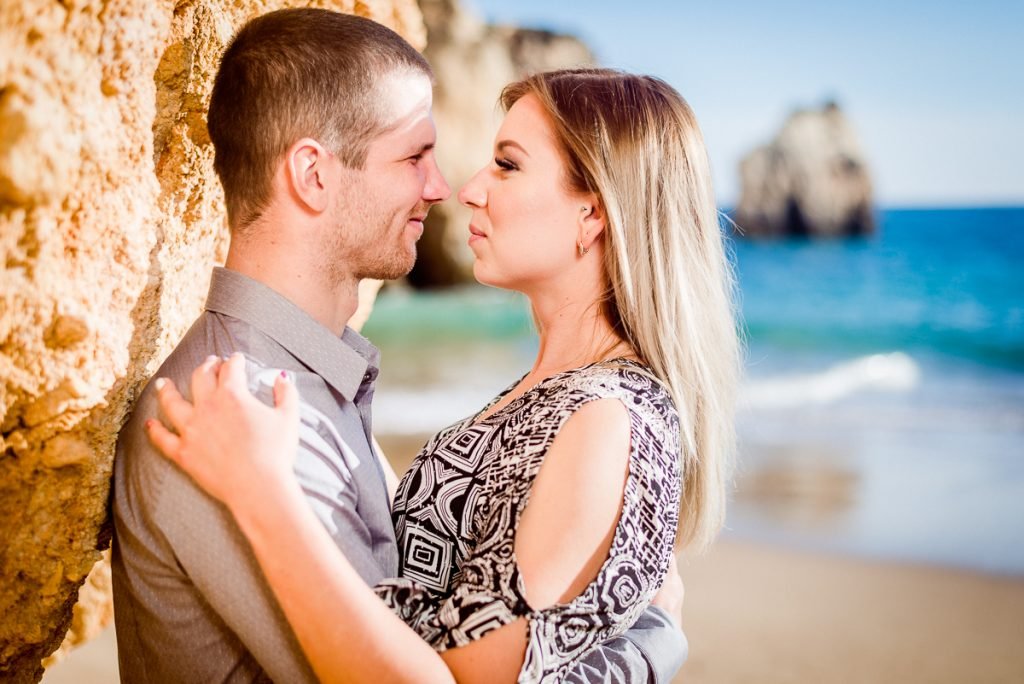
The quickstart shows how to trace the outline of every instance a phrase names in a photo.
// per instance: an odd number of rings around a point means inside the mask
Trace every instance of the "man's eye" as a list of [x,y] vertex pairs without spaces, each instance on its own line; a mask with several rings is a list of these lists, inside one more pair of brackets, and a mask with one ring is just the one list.
[[516,170],[517,166],[513,162],[509,160],[504,158],[497,157],[493,160],[497,166],[503,170],[508,171]]

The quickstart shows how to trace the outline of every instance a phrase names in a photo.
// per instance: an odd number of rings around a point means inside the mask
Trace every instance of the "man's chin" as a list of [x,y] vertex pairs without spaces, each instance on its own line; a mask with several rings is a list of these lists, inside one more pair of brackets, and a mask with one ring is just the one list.
[[376,264],[370,270],[361,277],[380,280],[396,280],[404,277],[410,273],[415,263],[416,257],[416,253],[415,246],[413,246],[410,254],[404,255],[406,258],[395,259],[389,262]]

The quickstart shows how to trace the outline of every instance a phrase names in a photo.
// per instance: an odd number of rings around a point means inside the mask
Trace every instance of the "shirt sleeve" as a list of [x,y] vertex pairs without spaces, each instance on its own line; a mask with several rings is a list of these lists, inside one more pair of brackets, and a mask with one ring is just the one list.
[[[295,463],[295,474],[310,506],[339,548],[364,580],[372,586],[386,575],[372,554],[373,537],[357,506],[358,500],[354,471],[361,466],[359,458],[346,443],[330,419],[314,406],[302,400],[300,391],[299,414],[299,447]],[[269,406],[274,406],[273,387],[279,369],[263,369],[250,360],[247,365],[250,392]]]
[[659,684],[669,684],[686,660],[688,653],[688,643],[684,633],[675,627],[668,615],[659,608],[650,605],[641,615],[635,624],[623,635],[602,644],[587,654],[567,676],[564,681],[570,684],[585,684],[621,682]]
[[[115,582],[122,594],[120,605],[130,608],[117,614],[119,644],[131,645],[119,658],[143,681],[260,681],[266,676],[277,682],[313,682],[317,681],[247,542],[226,508],[201,491],[182,471],[156,453],[142,430],[145,419],[157,416],[156,398],[149,392],[141,398],[119,446],[119,457],[126,461],[116,484],[115,518],[119,548]],[[346,475],[345,457],[338,442],[311,437],[323,427],[311,421],[308,411],[303,410],[297,476],[315,513],[354,565],[372,584],[385,573],[375,565],[369,544],[370,534],[356,512],[357,493]]]

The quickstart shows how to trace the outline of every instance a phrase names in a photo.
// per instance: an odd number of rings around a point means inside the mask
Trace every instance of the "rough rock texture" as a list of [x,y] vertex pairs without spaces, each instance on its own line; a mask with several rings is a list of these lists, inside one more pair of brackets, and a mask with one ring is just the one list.
[[741,163],[741,191],[735,219],[743,235],[753,237],[810,236],[845,237],[873,233],[872,184],[866,163],[851,125],[837,106],[831,103],[819,111],[798,111],[789,118],[774,141],[751,152]]
[[472,254],[466,245],[470,211],[458,204],[454,193],[491,158],[493,139],[501,118],[497,101],[502,87],[529,72],[594,64],[594,57],[588,48],[576,38],[544,31],[487,25],[453,0],[422,0],[420,4],[427,29],[428,41],[425,53],[436,73],[434,113],[438,134],[437,155],[440,167],[453,190],[453,197],[430,211],[424,235],[419,244],[419,260],[408,280],[417,287],[442,286],[472,280]]
[[[212,170],[212,155],[203,114],[220,52],[235,29],[251,16],[296,3],[285,0],[6,0],[0,4],[0,252],[5,266],[0,279],[0,676],[0,681],[33,682],[42,675],[41,661],[59,647],[71,623],[78,591],[92,569],[93,606],[78,609],[72,639],[85,637],[109,617],[104,564],[96,565],[109,542],[107,503],[114,441],[133,397],[200,310],[212,265],[223,258],[226,244],[220,187]],[[368,16],[398,30],[422,49],[426,34],[415,0],[329,0],[315,4]]]

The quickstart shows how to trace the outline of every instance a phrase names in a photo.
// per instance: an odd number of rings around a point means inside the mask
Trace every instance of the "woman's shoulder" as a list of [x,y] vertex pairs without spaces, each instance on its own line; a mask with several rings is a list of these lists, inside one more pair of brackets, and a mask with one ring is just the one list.
[[616,398],[623,402],[631,412],[638,413],[643,417],[671,423],[678,421],[675,404],[667,387],[646,364],[632,359],[620,358],[595,363],[580,369],[566,378],[564,386],[567,390],[579,394],[581,399]]

